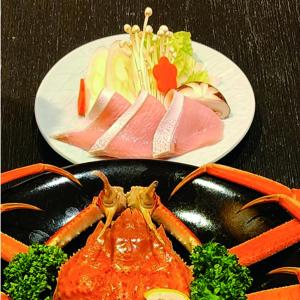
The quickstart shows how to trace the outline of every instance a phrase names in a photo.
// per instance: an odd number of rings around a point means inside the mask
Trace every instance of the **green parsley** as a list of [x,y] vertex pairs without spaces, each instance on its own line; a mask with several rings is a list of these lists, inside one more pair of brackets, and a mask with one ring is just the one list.
[[225,246],[214,242],[211,242],[194,248],[190,257],[192,262],[194,279],[191,285],[191,300],[224,300],[228,299],[233,300],[240,300],[247,299],[246,294],[247,289],[251,286],[253,280],[250,275],[250,272],[248,268],[239,264],[236,256],[229,253]]
[[35,244],[31,246],[30,245],[28,253],[21,253],[15,256],[13,260],[9,264],[3,271],[4,277],[4,282],[2,286],[3,290],[14,300],[50,300],[53,288],[56,284],[56,278],[59,268],[67,259],[67,255],[59,247]]

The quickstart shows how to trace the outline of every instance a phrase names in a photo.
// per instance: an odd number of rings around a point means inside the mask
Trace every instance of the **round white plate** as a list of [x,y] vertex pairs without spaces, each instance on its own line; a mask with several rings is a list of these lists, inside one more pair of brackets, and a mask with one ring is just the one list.
[[[66,132],[70,130],[82,127],[85,120],[77,116],[77,98],[80,78],[85,77],[90,60],[97,48],[102,46],[109,47],[114,40],[127,38],[127,35],[122,34],[99,39],[84,45],[72,51],[56,63],[44,78],[37,92],[35,104],[35,115],[38,127],[41,133],[50,146],[61,156],[73,163],[82,163],[92,161],[106,159],[91,157],[88,152],[56,140],[51,137],[55,134]],[[168,159],[171,161],[185,163],[199,166],[206,163],[217,161],[228,153],[240,142],[247,132],[253,120],[255,109],[255,100],[252,88],[247,78],[237,65],[218,51],[196,42],[193,42],[193,48],[197,58],[203,62],[208,72],[219,79],[217,87],[225,97],[231,109],[231,114],[229,118],[224,121],[224,136],[223,140],[214,145],[204,147],[174,158]]]

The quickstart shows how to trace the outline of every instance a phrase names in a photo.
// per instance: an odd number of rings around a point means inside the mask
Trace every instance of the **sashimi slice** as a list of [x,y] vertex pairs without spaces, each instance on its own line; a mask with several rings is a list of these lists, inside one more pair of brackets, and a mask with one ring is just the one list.
[[106,156],[122,158],[129,157],[150,158],[152,157],[153,137],[159,123],[163,117],[166,111],[164,107],[157,99],[146,92],[142,91],[137,99],[125,113],[100,137],[92,147],[89,152],[93,155],[101,156],[105,155]]
[[188,98],[176,91],[172,102],[166,114],[160,123],[155,133],[153,143],[153,158],[161,158],[179,155],[201,147],[213,144],[221,140],[223,136],[223,123],[217,115],[213,111],[202,104],[199,101]]
[[89,121],[89,125],[85,129],[78,131],[69,132],[58,135],[54,137],[58,140],[78,147],[88,151],[96,141],[128,108],[130,104],[127,100],[120,95],[109,90],[103,89],[96,101],[93,107],[88,116]]

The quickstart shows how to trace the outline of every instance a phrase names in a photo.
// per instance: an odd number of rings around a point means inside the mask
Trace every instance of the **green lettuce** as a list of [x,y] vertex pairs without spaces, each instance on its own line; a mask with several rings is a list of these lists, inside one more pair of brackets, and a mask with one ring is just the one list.
[[170,41],[170,44],[174,49],[177,55],[174,61],[177,69],[177,82],[178,86],[182,85],[189,82],[197,81],[209,83],[209,77],[207,71],[202,71],[204,70],[199,71],[197,65],[198,63],[193,56],[192,41],[190,32],[181,31],[174,33]]

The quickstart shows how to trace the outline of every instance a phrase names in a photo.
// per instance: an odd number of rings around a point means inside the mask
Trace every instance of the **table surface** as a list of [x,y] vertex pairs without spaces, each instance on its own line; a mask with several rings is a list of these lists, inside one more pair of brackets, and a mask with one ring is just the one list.
[[291,187],[300,187],[300,156],[299,152],[300,122],[300,98],[299,77],[300,63],[299,39],[300,35],[299,16],[300,6],[297,0],[246,0],[168,1],[132,1],[128,0],[102,1],[2,0],[2,107],[2,155],[1,159],[3,171],[38,162],[45,162],[62,166],[70,164],[51,149],[40,134],[34,116],[34,104],[36,91],[43,78],[52,66],[61,58],[76,47],[93,40],[110,35],[121,33],[124,24],[142,23],[144,7],[150,5],[154,12],[150,23],[156,28],[162,24],[167,24],[172,31],[187,30],[191,32],[193,40],[203,43],[223,53],[235,62],[245,72],[251,83],[255,93],[257,106],[254,121],[248,133],[239,145],[219,162],[228,165],[260,174],[281,182]]

